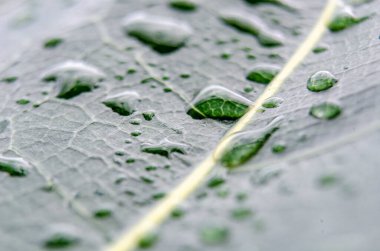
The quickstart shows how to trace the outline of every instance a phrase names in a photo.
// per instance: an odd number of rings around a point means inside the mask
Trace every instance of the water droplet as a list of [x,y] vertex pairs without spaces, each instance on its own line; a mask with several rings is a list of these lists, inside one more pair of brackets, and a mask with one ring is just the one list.
[[272,152],[275,153],[281,153],[285,151],[286,149],[286,145],[281,143],[278,143],[272,146]]
[[173,210],[171,214],[171,217],[175,219],[178,219],[183,217],[185,213],[185,211],[183,209],[177,208]]
[[342,9],[337,12],[331,22],[329,23],[328,28],[333,32],[338,32],[346,29],[364,21],[364,20],[368,19],[368,16],[362,17],[357,17],[349,6],[344,6]]
[[338,184],[341,180],[341,178],[334,174],[329,174],[331,175],[324,175],[320,177],[319,177],[318,181],[318,185],[323,188],[329,188],[334,186]]
[[155,233],[150,233],[148,234],[147,234],[139,240],[138,245],[139,248],[143,249],[147,249],[153,247],[158,240],[158,235]]
[[155,113],[153,112],[146,112],[142,113],[143,116],[146,121],[151,121],[155,115]]
[[173,8],[183,11],[192,11],[196,10],[198,6],[196,2],[193,0],[171,0],[170,2],[170,6]]
[[239,132],[231,136],[232,138],[227,147],[223,152],[220,160],[222,165],[229,168],[234,168],[243,164],[249,160],[257,154],[271,136],[279,127],[282,117],[279,117],[275,119],[264,128],[259,130],[254,130],[242,132]]
[[27,99],[19,99],[21,100],[17,100],[16,103],[20,105],[26,105],[30,103],[31,102]]
[[279,0],[247,0],[245,1],[251,4],[270,4],[279,6],[290,10],[294,10],[294,8],[289,6],[289,5]]
[[141,151],[146,153],[155,154],[163,156],[167,158],[170,158],[171,154],[176,153],[182,154],[186,154],[186,151],[187,145],[182,144],[169,141],[168,139],[164,139],[164,140],[157,144],[144,143],[141,147]]
[[184,73],[180,74],[180,77],[184,79],[190,78],[191,76],[191,75],[187,73]]
[[309,78],[307,83],[307,87],[310,91],[317,92],[323,91],[328,89],[332,87],[338,82],[338,80],[334,75],[327,71],[319,71],[314,74]]
[[45,48],[49,49],[54,48],[58,46],[63,43],[64,40],[61,38],[53,38],[46,40],[44,43],[44,48]]
[[166,195],[167,194],[162,192],[160,193],[154,194],[152,197],[152,199],[156,200],[160,200],[164,198]]
[[129,122],[130,124],[135,125],[140,125],[141,123],[141,119],[137,118],[133,118],[135,119],[131,119]]
[[134,108],[136,102],[139,98],[139,93],[127,91],[120,94],[115,95],[107,98],[103,101],[103,104],[112,109],[113,112],[117,113],[122,116],[128,116],[132,114],[135,110],[135,106]]
[[135,132],[131,132],[131,136],[136,137],[140,136],[142,133],[139,131],[133,131]]
[[93,217],[99,219],[104,219],[108,218],[112,216],[112,211],[109,209],[100,209],[96,210],[93,214]]
[[223,244],[228,240],[229,236],[229,230],[225,227],[218,227],[212,226],[214,227],[206,227],[201,230],[201,238],[202,242],[208,245],[218,245]]
[[1,78],[1,82],[9,83],[13,83],[13,82],[17,81],[18,78],[15,76],[8,76],[10,77],[6,77],[2,79]]
[[317,54],[322,53],[328,50],[328,47],[324,46],[317,46],[319,47],[315,47],[313,50],[313,53]]
[[79,95],[84,92],[89,92],[97,87],[97,83],[103,80],[105,76],[105,74],[95,67],[88,64],[82,62],[72,61],[68,61],[64,63],[56,66],[46,72],[43,76],[43,80],[48,82],[53,81],[58,81],[58,98],[69,99]]
[[252,69],[248,74],[247,76],[247,80],[262,84],[269,84],[275,77],[279,72],[280,70],[280,68],[276,66],[266,65],[260,65],[262,66],[257,66]]
[[9,174],[11,176],[18,177],[22,177],[27,175],[28,173],[28,169],[32,168],[31,167],[31,166],[28,162],[21,158],[16,158],[10,157],[0,156],[0,172],[5,172]]
[[80,239],[77,237],[77,233],[70,228],[69,228],[65,227],[59,227],[58,229],[54,230],[52,234],[45,240],[44,245],[46,248],[51,249],[57,249],[68,248],[73,246],[79,243]]
[[207,187],[211,188],[215,188],[220,186],[224,184],[225,183],[225,179],[220,177],[214,177],[210,179],[207,183]]
[[208,118],[217,119],[224,120],[222,119],[230,120],[234,120],[239,118],[245,114],[249,106],[252,102],[246,98],[230,90],[220,86],[210,86],[201,91],[194,99],[191,103],[191,108],[188,110],[187,114],[196,119]]
[[234,209],[231,213],[232,218],[236,219],[237,220],[243,220],[251,216],[252,214],[252,213],[251,209],[247,208],[236,208],[238,209]]
[[181,22],[177,20],[166,17],[161,17],[139,12],[126,17],[123,21],[123,27],[126,33],[130,35],[151,46],[155,50],[161,53],[166,53],[171,52],[178,49],[184,45],[192,33],[191,27],[185,23]]
[[323,103],[321,104],[312,106],[310,110],[310,115],[316,118],[320,119],[329,120],[333,119],[337,117],[341,114],[341,109],[339,105],[331,103]]
[[247,13],[245,13],[235,10],[229,10],[223,12],[220,17],[222,21],[231,26],[243,32],[248,33],[256,37],[261,45],[269,47],[278,46],[282,45],[283,37],[278,32],[272,31],[268,33],[269,28],[258,18]]
[[282,98],[276,97],[271,97],[264,101],[263,105],[261,105],[265,108],[276,108],[280,106],[283,102],[284,100]]

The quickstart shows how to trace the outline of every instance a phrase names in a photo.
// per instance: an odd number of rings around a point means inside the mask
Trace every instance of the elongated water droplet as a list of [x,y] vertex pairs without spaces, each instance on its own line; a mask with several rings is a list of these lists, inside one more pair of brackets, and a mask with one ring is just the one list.
[[112,216],[112,210],[105,208],[103,209],[99,209],[93,212],[93,217],[99,219],[104,219],[108,218]]
[[44,43],[44,48],[45,48],[49,49],[54,48],[58,46],[63,43],[64,40],[61,38],[53,38],[46,40]]
[[252,214],[252,213],[251,209],[247,208],[236,208],[238,209],[234,209],[231,213],[232,218],[236,219],[237,220],[243,220],[251,216]]
[[209,245],[220,245],[224,243],[228,240],[229,236],[229,230],[225,227],[217,227],[213,226],[211,227],[206,227],[201,230],[201,241],[206,244]]
[[184,144],[172,142],[167,139],[164,139],[164,140],[157,144],[144,143],[141,147],[141,151],[143,152],[160,155],[166,157],[166,158],[170,158],[172,153],[186,154],[186,148],[188,148],[188,146]]
[[265,84],[269,84],[275,77],[279,72],[280,70],[280,68],[276,66],[266,65],[260,65],[262,66],[257,66],[252,69],[248,74],[246,79],[257,83]]
[[331,103],[326,102],[324,103],[320,103],[322,104],[312,106],[310,110],[310,115],[316,118],[320,119],[329,120],[333,119],[337,117],[341,114],[341,109],[339,105]]
[[158,235],[155,233],[150,233],[148,234],[147,234],[139,240],[138,245],[139,248],[142,249],[147,249],[153,247],[158,240]]
[[128,116],[132,114],[135,110],[135,105],[137,101],[139,98],[139,93],[127,91],[120,94],[115,95],[107,98],[103,101],[103,104],[112,109],[113,112],[117,113],[122,116]]
[[332,87],[338,82],[338,80],[334,75],[327,71],[320,71],[315,73],[309,78],[307,83],[307,87],[310,91],[317,92],[323,91],[328,89]]
[[196,1],[192,0],[171,0],[170,2],[170,6],[173,8],[183,11],[193,11],[197,9],[198,5]]
[[22,105],[26,105],[30,103],[30,100],[26,99],[20,99],[16,101],[17,104]]
[[1,82],[9,83],[8,84],[15,82],[16,80],[17,82],[18,77],[14,76],[11,76],[3,78],[2,77]]
[[232,138],[227,147],[222,153],[220,161],[223,166],[230,168],[234,168],[239,166],[243,164],[249,160],[257,154],[271,136],[279,127],[282,117],[279,117],[275,119],[264,128],[259,130],[256,130],[241,132],[231,135]]
[[245,114],[249,106],[252,102],[246,98],[241,95],[223,87],[219,86],[210,86],[201,91],[194,99],[191,103],[191,107],[188,111],[187,114],[196,119],[208,118],[224,120],[234,120],[239,118]]
[[285,151],[286,149],[286,145],[282,143],[276,143],[278,144],[274,144],[272,147],[272,152],[275,153],[281,153]]
[[328,28],[333,32],[338,32],[344,30],[362,22],[369,18],[367,17],[369,16],[362,17],[358,17],[354,14],[352,9],[348,6],[343,6],[342,9],[337,12],[331,22],[329,23]]
[[225,179],[220,177],[214,177],[210,179],[207,183],[207,187],[211,188],[215,188],[220,186],[225,183]]
[[265,108],[276,108],[280,106],[283,102],[284,100],[282,98],[276,97],[271,97],[264,101],[264,102],[262,106]]
[[288,4],[279,0],[247,0],[245,1],[251,4],[270,4],[278,6],[292,11],[295,9]]
[[171,18],[149,15],[143,12],[139,12],[126,17],[123,21],[123,27],[126,33],[130,35],[151,46],[155,50],[162,53],[166,53],[171,52],[178,49],[184,45],[192,33],[191,27],[187,24]]
[[25,176],[28,174],[28,170],[32,167],[31,166],[28,162],[21,158],[14,158],[10,157],[0,156],[0,172],[5,172],[9,174],[10,176],[21,177]]
[[48,82],[52,81],[56,81],[58,84],[58,98],[69,99],[79,95],[82,93],[91,91],[97,87],[97,83],[101,81],[105,78],[105,74],[97,68],[88,64],[82,62],[74,61],[68,61],[58,65],[47,71],[43,76],[43,80]]
[[269,28],[258,18],[249,14],[245,13],[235,10],[229,10],[223,12],[220,17],[222,21],[231,26],[243,32],[248,33],[256,37],[261,45],[269,47],[282,45],[283,38],[282,35],[274,31],[268,32]]

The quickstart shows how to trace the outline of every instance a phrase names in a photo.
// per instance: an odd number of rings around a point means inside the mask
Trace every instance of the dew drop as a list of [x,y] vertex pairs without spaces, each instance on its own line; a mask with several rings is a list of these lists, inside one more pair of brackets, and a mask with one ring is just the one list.
[[231,213],[232,218],[236,219],[237,220],[243,220],[250,217],[252,214],[252,213],[251,209],[247,208],[236,208],[238,209],[234,209]]
[[266,65],[260,65],[255,67],[248,73],[248,74],[246,78],[251,81],[262,84],[269,84],[275,77],[279,72],[280,70],[280,68],[276,66]]
[[9,174],[10,176],[19,177],[23,177],[27,175],[28,171],[31,167],[31,166],[28,162],[21,158],[0,156],[0,172],[5,172]]
[[279,46],[283,44],[283,39],[282,35],[274,31],[268,32],[269,28],[258,18],[247,13],[245,13],[235,10],[229,10],[223,12],[220,17],[223,22],[238,30],[252,35],[256,37],[259,43],[263,46],[270,47]]
[[14,76],[11,76],[3,78],[2,77],[1,82],[9,83],[8,84],[15,82],[16,80],[17,82],[18,77]]
[[113,96],[106,98],[103,102],[104,105],[112,109],[112,111],[122,116],[128,116],[135,112],[135,104],[136,102],[139,98],[139,93],[127,91]]
[[31,102],[27,99],[20,99],[16,101],[17,104],[22,105],[26,105],[30,103]]
[[112,216],[112,210],[108,209],[99,209],[93,212],[93,217],[99,219],[104,219],[108,218]]
[[82,62],[76,61],[68,61],[54,67],[46,72],[42,77],[44,81],[49,82],[54,81],[58,82],[58,93],[57,97],[64,99],[69,99],[79,95],[82,93],[91,91],[97,87],[97,83],[101,81],[105,78],[105,74],[97,68],[88,64]]
[[243,96],[228,89],[223,87],[213,85],[215,86],[210,86],[201,91],[194,99],[191,103],[191,107],[188,111],[187,114],[196,119],[209,118],[223,120],[234,120],[239,118],[245,114],[249,106],[252,102]]
[[294,8],[290,6],[286,3],[279,0],[247,0],[245,1],[251,4],[270,4],[278,6],[284,8],[288,10],[294,10]]
[[333,32],[338,32],[344,30],[362,22],[369,18],[367,17],[369,16],[362,17],[358,17],[354,14],[352,9],[348,6],[344,6],[342,9],[337,12],[332,20],[328,25],[328,28]]
[[142,114],[145,120],[147,121],[151,121],[155,115],[155,113],[151,111],[147,111],[149,112],[143,112]]
[[186,154],[187,145],[173,142],[167,139],[165,139],[157,144],[146,143],[142,144],[141,149],[142,152],[159,155],[163,156],[167,158],[170,158],[172,153]]
[[229,230],[225,227],[211,226],[213,227],[206,227],[201,230],[201,240],[204,244],[209,245],[219,245],[223,244],[228,240],[229,236]]
[[192,0],[171,0],[170,2],[170,6],[175,9],[177,9],[183,11],[193,11],[197,9],[198,5],[196,1]]
[[242,132],[237,133],[230,136],[232,137],[226,149],[222,152],[220,161],[222,165],[228,168],[234,168],[239,166],[245,163],[257,154],[274,132],[278,129],[281,122],[283,118],[279,117],[275,119],[264,128],[259,130],[254,130]]
[[272,152],[275,153],[283,153],[286,149],[286,145],[281,143],[276,143],[278,144],[274,144],[272,147]]
[[158,52],[163,53],[168,53],[178,49],[184,45],[189,38],[192,33],[191,27],[187,24],[171,18],[149,15],[143,12],[139,12],[128,16],[123,20],[123,28],[125,32],[129,35],[134,37],[138,39],[142,42],[149,45]]
[[340,115],[341,114],[341,110],[340,106],[336,104],[330,103],[325,102],[318,105],[315,105],[310,108],[310,115],[316,118],[326,120],[330,120],[334,119]]
[[220,177],[214,177],[210,179],[207,183],[207,187],[210,188],[216,188],[224,184],[225,183],[225,179]]
[[271,97],[264,101],[263,105],[261,105],[265,108],[276,108],[280,106],[283,102],[284,100],[282,98],[276,97]]
[[318,92],[326,90],[332,87],[338,82],[338,80],[334,75],[327,71],[320,71],[315,73],[308,79],[307,86],[308,90],[315,92]]
[[148,234],[147,234],[140,239],[138,243],[138,247],[141,249],[147,249],[153,247],[158,240],[158,235],[155,233],[150,233]]
[[175,219],[177,219],[181,218],[185,215],[185,211],[183,209],[177,208],[175,209],[171,212],[171,217]]
[[313,53],[318,54],[322,53],[328,50],[328,47],[324,46],[318,46],[313,49]]

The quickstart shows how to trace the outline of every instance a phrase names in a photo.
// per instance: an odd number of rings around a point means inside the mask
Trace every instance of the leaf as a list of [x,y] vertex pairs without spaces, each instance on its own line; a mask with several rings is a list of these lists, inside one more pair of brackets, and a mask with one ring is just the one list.
[[[372,250],[377,246],[379,201],[377,193],[379,125],[376,116],[379,112],[379,39],[378,0],[352,7],[358,21],[337,32],[328,31],[316,47],[328,48],[323,52],[302,57],[313,43],[303,42],[320,16],[326,3],[317,1],[289,1],[272,4],[261,1],[192,1],[197,7],[188,12],[173,6],[172,1],[58,1],[40,2],[6,1],[0,5],[0,11],[7,14],[0,18],[2,52],[0,66],[0,157],[0,190],[1,250],[42,250],[60,247],[66,250],[101,250],[128,241],[131,247],[138,245],[155,250],[275,250],[286,247],[293,250]],[[277,107],[268,109],[259,105],[248,110],[248,115],[231,122],[212,118],[194,119],[187,114],[195,97],[204,89],[215,85],[221,86],[252,102],[262,104],[273,95],[283,100]],[[259,131],[280,115],[285,119],[282,124],[247,163],[229,171],[220,165],[218,158],[236,132]],[[158,50],[154,43],[159,30],[171,34],[166,25],[145,30],[152,33],[142,41],[124,32],[123,19],[137,12],[146,13],[144,18],[161,17],[191,27],[191,33],[169,50]],[[71,61],[78,61],[102,72],[102,80],[85,77],[92,87],[67,99],[58,98],[62,76],[43,81],[43,75],[55,66]],[[282,47],[263,47],[255,34],[246,33],[224,23],[218,13],[233,8],[256,17],[267,27],[266,32],[274,30],[283,36]],[[285,67],[286,81],[280,72],[268,87],[245,79],[250,71],[263,64]],[[311,93],[307,88],[308,79],[318,71],[329,71],[339,80],[326,90]],[[133,111],[124,116],[102,103],[111,97],[130,92],[138,93],[138,99],[123,98],[122,104],[133,104]],[[342,113],[330,121],[310,117],[310,108],[325,103],[338,104]],[[22,170],[22,176],[11,176],[8,162],[1,160],[17,160],[17,170]],[[83,70],[63,74],[63,78],[83,79]],[[157,225],[178,208],[187,213]],[[273,154],[272,146],[287,145],[281,153]],[[55,39],[62,41],[56,46],[45,48],[46,43]],[[158,37],[160,45],[167,42],[166,38]],[[29,100],[27,104],[19,105],[18,100]],[[292,56],[298,47],[301,55]],[[165,213],[154,214],[161,207]],[[150,223],[139,228],[141,222]]]

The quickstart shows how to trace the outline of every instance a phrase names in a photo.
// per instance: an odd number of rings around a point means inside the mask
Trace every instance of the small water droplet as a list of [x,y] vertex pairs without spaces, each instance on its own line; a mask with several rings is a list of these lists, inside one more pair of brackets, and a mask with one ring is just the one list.
[[232,138],[227,147],[222,153],[220,161],[223,166],[230,168],[234,168],[239,166],[243,164],[249,160],[257,154],[274,132],[278,129],[281,122],[283,118],[279,117],[275,119],[264,128],[259,130],[254,130],[242,132],[239,132],[231,136]]
[[241,95],[223,87],[219,86],[209,86],[200,92],[194,99],[191,103],[191,107],[188,111],[187,114],[196,119],[209,118],[223,120],[234,120],[239,118],[245,114],[249,106],[252,102],[246,98]]
[[44,242],[44,244],[45,248],[52,249],[57,249],[68,248],[78,244],[80,240],[77,235],[76,231],[66,226],[61,226],[58,228],[53,230],[53,231]]
[[247,2],[251,4],[270,4],[278,6],[291,11],[294,11],[294,8],[290,6],[290,5],[282,1],[278,0],[244,0]]
[[209,245],[220,245],[225,243],[228,239],[230,234],[228,229],[225,227],[212,226],[210,227],[206,227],[202,229],[200,234],[201,240],[204,244]]
[[136,137],[140,136],[142,133],[139,131],[133,131],[135,132],[131,132],[131,136]]
[[248,33],[256,37],[259,43],[264,46],[268,47],[279,46],[283,44],[283,36],[277,32],[274,31],[268,32],[269,28],[258,18],[249,14],[236,10],[223,11],[220,17],[223,22],[243,32]]
[[320,71],[315,73],[309,78],[307,83],[307,87],[310,91],[317,92],[323,91],[328,89],[332,87],[338,82],[338,80],[334,75],[327,71]]
[[180,208],[177,208],[173,210],[171,214],[171,217],[175,219],[178,219],[183,217],[185,213],[185,211],[184,210]]
[[310,108],[310,115],[316,118],[320,119],[329,120],[333,119],[337,117],[341,114],[341,109],[339,105],[331,103],[329,103],[325,102],[327,103],[322,103],[318,105],[315,105]]
[[187,145],[173,142],[168,140],[169,139],[164,139],[164,140],[160,142],[157,144],[144,143],[141,147],[141,151],[146,153],[155,154],[163,156],[167,158],[170,158],[171,154],[176,153],[182,154],[186,154],[186,149],[189,147]]
[[28,162],[21,158],[0,156],[0,172],[5,172],[9,174],[10,176],[19,177],[23,177],[27,175],[28,171],[31,167],[31,166]]
[[320,177],[319,177],[318,181],[318,185],[323,188],[329,188],[334,186],[338,184],[341,180],[341,178],[334,174],[330,174],[328,175],[324,175]]
[[358,17],[354,14],[352,9],[348,6],[343,6],[335,15],[331,22],[329,23],[328,28],[333,32],[338,32],[346,29],[362,22],[369,18],[367,17],[369,16],[362,17]]
[[130,124],[135,125],[140,125],[141,123],[141,119],[137,118],[133,118],[135,119],[131,119],[129,122]]
[[236,208],[238,209],[234,209],[231,213],[232,218],[236,219],[237,220],[243,220],[250,217],[252,214],[252,213],[251,209],[247,208]]
[[145,120],[147,121],[151,121],[155,115],[155,113],[150,111],[148,112],[143,112],[142,114]]
[[279,72],[280,70],[280,68],[276,66],[266,65],[260,65],[255,67],[248,73],[248,74],[246,78],[251,81],[262,84],[269,84],[275,77]]
[[281,143],[276,143],[278,144],[274,144],[272,147],[272,152],[275,153],[281,153],[285,151],[286,149],[286,145]]
[[166,17],[162,17],[151,15],[141,12],[127,16],[123,21],[123,27],[126,33],[130,35],[151,46],[155,50],[161,53],[166,53],[171,52],[178,49],[184,45],[189,38],[192,33],[192,29],[188,24],[181,22],[177,20]]
[[127,91],[120,94],[115,95],[107,98],[103,101],[103,104],[112,109],[113,112],[117,113],[122,116],[128,116],[135,112],[135,104],[136,102],[139,98],[139,93]]
[[54,81],[58,81],[58,98],[69,99],[79,95],[82,93],[91,91],[97,87],[97,83],[101,81],[105,78],[105,74],[95,67],[88,64],[82,62],[72,61],[68,61],[54,67],[46,72],[43,76],[43,80],[49,82]]
[[62,44],[64,40],[61,38],[53,38],[46,40],[44,43],[44,48],[50,49],[55,48],[61,44]]
[[138,245],[139,248],[142,249],[146,249],[150,248],[154,246],[158,240],[158,235],[155,233],[151,233],[147,234],[139,240]]
[[16,101],[17,104],[22,105],[26,105],[30,103],[31,102],[27,99],[20,99]]
[[3,78],[2,77],[1,82],[9,83],[8,84],[15,82],[16,80],[17,82],[18,77],[14,76],[11,76]]
[[263,105],[261,105],[265,108],[276,108],[280,106],[283,102],[284,100],[282,98],[276,97],[271,97],[264,101]]
[[193,11],[197,9],[198,5],[196,1],[192,0],[171,0],[170,2],[170,6],[173,8],[183,11]]
[[112,216],[112,210],[105,208],[103,209],[99,209],[93,212],[93,217],[99,219],[104,219],[108,218]]
[[207,183],[207,187],[210,188],[216,188],[224,184],[225,183],[225,179],[220,177],[214,177],[210,179]]
[[313,49],[313,53],[317,54],[322,53],[328,50],[328,47],[326,46],[318,46]]

